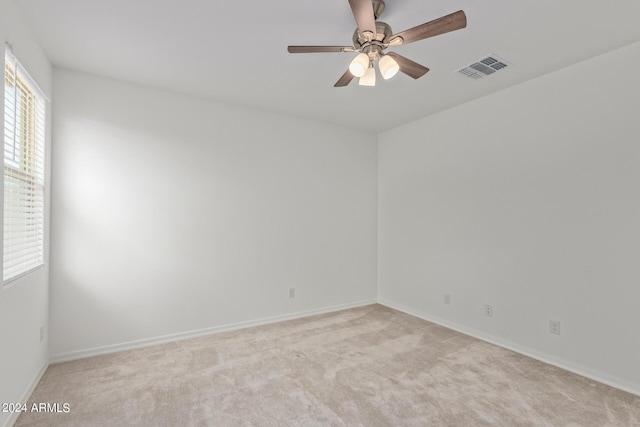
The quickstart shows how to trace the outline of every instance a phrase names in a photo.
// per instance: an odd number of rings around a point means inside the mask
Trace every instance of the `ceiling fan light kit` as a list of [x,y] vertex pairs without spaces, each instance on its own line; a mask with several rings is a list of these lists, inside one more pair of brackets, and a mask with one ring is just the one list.
[[375,86],[375,72],[374,63],[378,62],[378,67],[382,76],[386,80],[396,75],[399,71],[415,79],[424,75],[429,69],[419,64],[393,52],[383,53],[386,48],[410,43],[460,29],[465,28],[467,23],[466,16],[462,10],[398,33],[393,33],[389,25],[377,20],[385,8],[384,0],[348,0],[357,25],[353,38],[353,46],[288,46],[288,52],[294,53],[347,52],[360,52],[352,61],[347,70],[333,87],[343,87],[348,85],[354,77],[359,77],[359,85],[366,86]]
[[380,58],[378,65],[382,76],[385,80],[389,79],[395,76],[399,72],[400,68],[397,62],[390,56],[385,55]]
[[368,69],[370,64],[369,56],[365,53],[360,53],[353,59],[349,66],[349,71],[356,77],[360,77],[364,76]]
[[371,65],[367,70],[363,76],[359,78],[359,85],[362,86],[375,86],[376,79],[376,75],[375,70],[373,66],[373,64],[371,64]]

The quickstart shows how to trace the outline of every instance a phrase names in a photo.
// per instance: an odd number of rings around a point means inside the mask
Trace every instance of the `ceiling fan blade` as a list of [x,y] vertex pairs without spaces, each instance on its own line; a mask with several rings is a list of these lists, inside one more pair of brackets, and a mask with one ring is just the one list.
[[334,87],[344,87],[348,85],[351,82],[354,77],[348,69],[340,78],[335,84]]
[[384,41],[393,46],[403,44],[407,44],[416,41],[435,36],[460,29],[465,28],[467,24],[466,14],[461,10],[415,27],[390,36]]
[[353,52],[356,50],[350,46],[288,46],[287,50],[290,53],[322,53],[345,52]]
[[406,74],[414,79],[417,79],[421,77],[429,71],[429,69],[405,57],[392,52],[390,52],[385,55],[392,57],[398,64],[400,68],[400,71]]
[[366,38],[367,37],[366,33],[370,33],[370,40],[374,38],[376,34],[376,27],[372,0],[349,0],[349,3],[358,28],[359,33]]

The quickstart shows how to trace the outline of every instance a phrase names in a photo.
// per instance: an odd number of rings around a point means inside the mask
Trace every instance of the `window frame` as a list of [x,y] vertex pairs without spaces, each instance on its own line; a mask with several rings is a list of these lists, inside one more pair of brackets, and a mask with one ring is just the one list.
[[46,154],[47,98],[13,54],[11,47],[7,46],[4,57],[3,102],[3,136],[4,152],[2,165],[3,173],[3,259],[2,282],[5,287],[45,265],[45,244]]

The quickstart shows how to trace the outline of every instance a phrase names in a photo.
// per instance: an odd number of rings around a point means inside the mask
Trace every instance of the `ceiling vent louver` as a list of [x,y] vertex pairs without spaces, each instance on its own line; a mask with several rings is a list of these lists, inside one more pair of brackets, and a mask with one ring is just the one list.
[[508,67],[508,63],[495,55],[489,55],[469,65],[457,70],[458,73],[473,79],[480,79]]

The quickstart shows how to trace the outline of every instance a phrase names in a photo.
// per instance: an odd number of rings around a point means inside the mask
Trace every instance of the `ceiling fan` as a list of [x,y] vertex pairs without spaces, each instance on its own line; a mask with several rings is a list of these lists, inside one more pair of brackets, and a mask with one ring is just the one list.
[[351,62],[348,69],[335,84],[334,87],[343,87],[348,85],[354,77],[359,77],[359,84],[366,86],[375,86],[375,75],[374,63],[378,62],[378,67],[383,78],[388,79],[394,76],[399,71],[415,79],[422,77],[429,69],[407,58],[392,52],[384,53],[385,49],[391,46],[398,46],[460,29],[465,28],[467,23],[465,13],[461,10],[401,32],[394,34],[388,24],[377,20],[385,8],[384,0],[348,0],[357,25],[353,38],[353,46],[288,46],[288,53],[359,52]]

